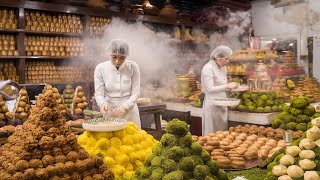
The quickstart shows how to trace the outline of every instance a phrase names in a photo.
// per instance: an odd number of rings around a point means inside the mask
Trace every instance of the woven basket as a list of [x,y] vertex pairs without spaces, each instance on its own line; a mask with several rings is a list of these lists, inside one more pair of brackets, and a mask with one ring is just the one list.
[[88,0],[87,4],[89,7],[100,8],[106,8],[107,4],[104,0]]

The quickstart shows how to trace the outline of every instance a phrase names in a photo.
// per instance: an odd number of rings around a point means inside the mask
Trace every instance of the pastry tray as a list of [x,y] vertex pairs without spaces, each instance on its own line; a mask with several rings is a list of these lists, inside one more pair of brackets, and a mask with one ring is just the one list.
[[83,129],[90,131],[101,132],[105,132],[116,131],[121,130],[127,127],[127,120],[119,118],[114,118],[108,117],[110,118],[98,118],[92,119],[85,121],[82,125]]
[[246,166],[245,168],[237,169],[224,169],[222,170],[229,171],[238,171],[250,169],[257,167],[262,161],[263,163],[263,160],[261,159],[257,159],[255,160],[245,161]]

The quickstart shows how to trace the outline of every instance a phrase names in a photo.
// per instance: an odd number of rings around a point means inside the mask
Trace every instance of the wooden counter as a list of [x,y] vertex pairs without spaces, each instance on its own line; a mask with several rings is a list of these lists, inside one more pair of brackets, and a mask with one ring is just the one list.
[[[155,128],[155,132],[158,134],[156,135],[160,135],[162,134],[161,123],[161,116],[164,112],[165,108],[166,110],[166,105],[161,103],[144,103],[142,104],[138,104],[138,108],[139,110],[140,116],[146,114],[153,114],[154,116]],[[146,128],[147,127],[142,127],[143,130],[149,131],[153,130],[154,132],[154,129]],[[140,120],[143,121],[143,119]],[[142,122],[141,123],[142,125]]]

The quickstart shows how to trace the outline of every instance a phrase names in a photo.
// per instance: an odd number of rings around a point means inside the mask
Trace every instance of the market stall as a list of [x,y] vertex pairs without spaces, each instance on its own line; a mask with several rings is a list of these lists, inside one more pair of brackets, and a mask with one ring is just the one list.
[[[0,179],[42,179],[46,180],[63,179],[113,179],[120,180],[145,179],[182,180],[186,179],[221,180],[319,180],[320,132],[320,80],[308,75],[305,59],[312,58],[306,56],[303,37],[308,30],[301,32],[298,39],[281,40],[281,34],[269,41],[256,35],[270,34],[263,31],[257,22],[266,22],[263,27],[273,18],[252,10],[252,1],[221,0],[209,1],[162,0],[158,1],[94,0],[82,1],[62,0],[41,0],[35,1],[1,0],[0,7],[0,80],[12,80],[19,83],[20,87],[0,84]],[[214,105],[228,107],[228,128],[203,135],[202,128],[203,105],[202,69],[209,60],[211,51],[221,44],[231,47],[233,54],[226,59],[226,81],[238,83],[237,88],[226,90],[227,97],[213,99]],[[128,62],[133,63],[125,70],[119,65],[111,64],[113,74],[102,80],[105,88],[101,93],[106,98],[129,98],[115,108],[117,112],[128,113],[137,106],[142,124],[150,125],[141,127],[123,114],[115,112],[102,104],[97,105],[95,88],[94,79],[98,79],[97,65],[108,60]],[[306,5],[310,11],[302,21],[295,19],[289,23],[309,20],[305,28],[313,27],[312,32],[317,32],[310,17],[318,19],[318,15],[308,7],[317,7],[314,0],[298,3],[292,2],[283,14],[290,13],[290,8]],[[122,53],[108,55],[105,44],[116,38],[125,40],[131,49],[120,48]],[[287,2],[261,1],[264,6],[285,6]],[[117,91],[116,97],[106,95],[111,89]],[[317,48],[318,44],[311,42],[307,45]],[[278,17],[277,18],[283,21],[291,17]],[[272,11],[278,8],[264,8]],[[261,16],[266,19],[257,21]],[[130,83],[138,83],[139,87]]]

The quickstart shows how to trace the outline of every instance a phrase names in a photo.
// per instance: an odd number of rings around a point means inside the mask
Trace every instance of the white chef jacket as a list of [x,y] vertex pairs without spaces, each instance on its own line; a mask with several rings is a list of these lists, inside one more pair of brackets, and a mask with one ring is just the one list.
[[204,135],[221,130],[224,131],[228,129],[228,123],[227,119],[228,115],[228,111],[227,107],[223,106],[215,106],[213,103],[213,99],[220,98],[226,98],[226,93],[225,91],[227,87],[227,74],[226,67],[219,67],[214,60],[211,60],[203,67],[201,75],[202,91],[205,95],[203,106],[202,123],[202,134]]
[[97,65],[95,69],[94,75],[95,91],[95,98],[97,103],[100,108],[105,104],[107,104],[109,108],[109,114],[114,109],[120,106],[124,107],[128,111],[121,117],[129,121],[131,121],[137,124],[137,126],[141,127],[139,112],[136,102],[139,96],[140,92],[140,73],[138,65],[134,61],[125,60],[121,66],[118,69],[109,61],[104,62]]

